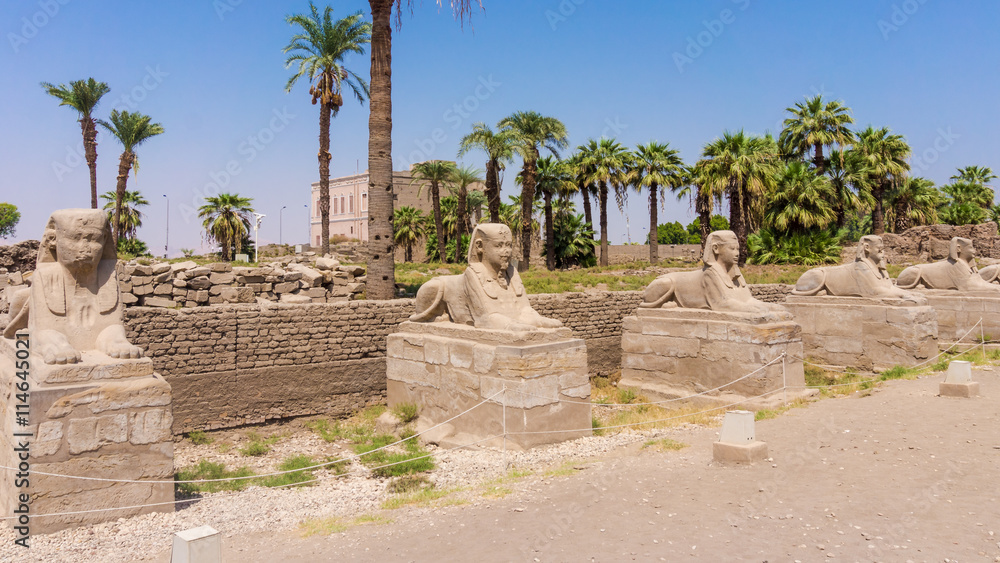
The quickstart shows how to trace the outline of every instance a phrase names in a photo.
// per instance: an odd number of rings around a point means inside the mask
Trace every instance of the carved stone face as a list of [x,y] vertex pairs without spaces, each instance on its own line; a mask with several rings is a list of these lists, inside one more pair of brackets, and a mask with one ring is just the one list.
[[728,269],[737,263],[739,254],[739,250],[737,241],[732,239],[727,239],[719,243],[714,244],[717,261],[724,267]]
[[866,243],[868,258],[877,264],[881,263],[884,257],[884,245],[880,238],[878,241]]
[[106,234],[103,228],[89,225],[84,225],[68,229],[61,226],[57,228],[54,244],[55,252],[59,262],[69,269],[75,271],[81,271],[92,270],[96,268],[102,256]]
[[480,246],[482,250],[482,261],[490,266],[499,272],[507,269],[510,259],[512,251],[512,238],[509,232],[505,231],[504,231],[489,237],[480,237],[476,242],[477,246]]
[[959,243],[959,258],[968,262],[974,260],[977,256],[975,248],[973,243],[969,242],[970,243]]

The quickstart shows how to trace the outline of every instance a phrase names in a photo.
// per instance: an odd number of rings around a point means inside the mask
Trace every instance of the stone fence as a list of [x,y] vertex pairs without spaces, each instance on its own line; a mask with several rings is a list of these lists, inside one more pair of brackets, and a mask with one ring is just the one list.
[[[271,419],[314,414],[346,415],[370,403],[383,401],[386,388],[385,337],[414,311],[412,298],[387,301],[352,301],[337,303],[284,304],[280,303],[223,304],[218,306],[179,309],[132,307],[125,312],[129,339],[146,350],[158,372],[173,386],[174,433],[259,423]],[[620,368],[622,320],[636,309],[642,293],[594,291],[582,293],[530,295],[531,304],[543,315],[557,318],[587,342],[590,376],[609,375]],[[753,286],[754,293],[764,299],[779,301],[789,286]]]

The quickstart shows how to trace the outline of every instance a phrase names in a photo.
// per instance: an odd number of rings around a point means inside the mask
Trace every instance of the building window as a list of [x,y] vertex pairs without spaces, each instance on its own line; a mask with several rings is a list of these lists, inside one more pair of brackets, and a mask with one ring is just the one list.
[[338,202],[336,198],[333,198],[333,213],[334,215],[338,214]]
[[349,212],[352,213],[354,212],[354,199],[353,194],[349,194]]
[[319,200],[316,200],[313,212],[313,216],[315,217],[319,217],[320,215],[320,209]]
[[316,236],[316,245],[317,247],[321,246],[320,240],[320,236]]
[[353,224],[350,228],[350,234],[354,234],[353,228]]
[[368,207],[368,202],[367,193],[362,193],[362,211],[367,211]]
[[340,198],[340,208],[342,213],[346,213],[345,200],[343,194]]

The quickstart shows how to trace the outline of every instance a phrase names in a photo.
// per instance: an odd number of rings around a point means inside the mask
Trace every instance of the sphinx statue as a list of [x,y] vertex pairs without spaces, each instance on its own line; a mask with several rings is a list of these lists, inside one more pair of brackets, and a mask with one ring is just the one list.
[[124,305],[121,301],[116,271],[117,257],[106,212],[92,209],[66,209],[54,212],[49,218],[39,248],[36,267],[30,288],[18,291],[11,298],[10,321],[3,334],[7,338],[13,338],[17,330],[28,328],[32,337],[32,348],[38,352],[46,364],[72,364],[82,361],[81,351],[96,350],[114,358],[141,358],[142,350],[127,341],[123,320]]
[[978,273],[982,279],[988,283],[993,284],[1000,283],[1000,264],[994,264],[980,269]]
[[478,225],[471,234],[468,255],[468,267],[463,274],[437,277],[423,284],[418,291],[415,299],[416,313],[408,320],[416,322],[448,321],[480,328],[524,331],[562,327],[561,321],[541,316],[531,306],[516,268],[510,261],[512,250],[512,234],[508,227],[502,224],[488,223]]
[[955,236],[950,242],[948,258],[934,263],[911,266],[902,271],[897,279],[897,286],[903,289],[912,289],[922,284],[926,289],[969,291],[983,291],[1000,292],[1000,286],[991,283],[980,276],[975,262],[976,252],[972,240]]
[[643,301],[638,307],[647,308],[665,308],[676,307],[702,309],[725,312],[765,313],[785,311],[781,306],[763,302],[754,298],[737,264],[739,250],[735,232],[726,230],[711,232],[706,239],[703,258],[703,268],[688,272],[671,272],[658,277],[645,289]]
[[866,234],[858,243],[855,262],[834,266],[815,268],[807,271],[800,277],[791,293],[792,295],[807,296],[817,295],[824,291],[830,296],[877,298],[894,298],[920,300],[917,296],[894,285],[885,268],[883,242],[880,236]]

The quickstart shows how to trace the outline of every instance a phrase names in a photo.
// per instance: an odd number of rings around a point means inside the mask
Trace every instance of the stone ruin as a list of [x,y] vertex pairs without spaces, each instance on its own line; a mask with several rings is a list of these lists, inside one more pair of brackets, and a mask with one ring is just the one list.
[[802,326],[805,356],[833,365],[859,367],[865,369],[884,369],[899,365],[911,366],[936,355],[938,348],[937,315],[923,297],[896,287],[885,269],[883,240],[878,236],[868,235],[859,240],[854,261],[846,264],[812,269],[802,275],[784,304]]
[[981,223],[983,224],[956,226],[940,224],[914,227],[898,234],[887,233],[882,236],[885,246],[885,255],[887,262],[894,264],[929,262],[945,259],[949,256],[950,241],[956,237],[970,239],[978,250],[981,257],[989,259],[1000,259],[1000,238],[997,224],[993,222]]
[[736,263],[739,249],[733,231],[715,231],[706,240],[702,268],[694,271],[668,273],[658,277],[645,290],[643,301],[634,315],[624,319],[622,337],[622,378],[619,385],[639,388],[646,395],[659,401],[689,397],[692,402],[723,404],[738,402],[761,407],[781,402],[787,395],[775,393],[786,386],[800,388],[791,395],[803,395],[804,380],[801,329],[781,306],[760,301],[753,297]]
[[33,516],[28,527],[34,533],[46,533],[81,524],[101,522],[153,511],[173,511],[173,504],[102,512],[36,517],[41,515],[173,502],[173,448],[170,386],[153,369],[151,360],[142,357],[142,350],[128,342],[122,321],[124,305],[117,281],[116,255],[106,214],[101,210],[75,209],[55,211],[47,223],[32,284],[12,294],[9,320],[0,339],[0,394],[5,410],[0,425],[0,465],[56,474],[136,481],[140,482],[95,481],[7,471],[0,472],[0,505],[7,515],[22,507]]
[[470,238],[469,265],[464,274],[438,277],[420,287],[415,301],[416,313],[387,338],[387,393],[390,407],[403,403],[415,403],[420,407],[419,432],[437,426],[427,437],[432,441],[460,445],[483,441],[494,446],[506,445],[523,449],[591,434],[590,388],[586,344],[558,321],[541,316],[531,307],[515,266],[510,262],[512,237],[508,227],[498,224],[479,224]]

